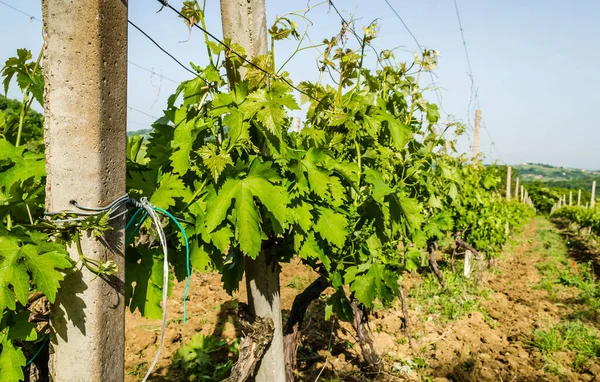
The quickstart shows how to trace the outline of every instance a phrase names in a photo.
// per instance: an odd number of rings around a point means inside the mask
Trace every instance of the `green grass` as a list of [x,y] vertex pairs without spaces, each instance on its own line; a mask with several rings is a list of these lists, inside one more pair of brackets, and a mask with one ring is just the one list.
[[[487,314],[478,301],[478,297],[488,298],[490,291],[487,289],[477,287],[472,279],[468,279],[459,274],[456,274],[448,270],[442,270],[443,275],[448,287],[446,291],[442,289],[434,275],[430,273],[425,275],[423,281],[419,283],[411,290],[410,294],[414,300],[414,304],[421,308],[422,311],[428,315],[437,314],[441,316],[444,320],[451,321],[456,320],[470,313],[477,311],[482,311],[485,315]],[[460,263],[456,266],[460,268]]]
[[128,372],[127,373],[128,376],[132,376],[136,377],[137,380],[140,381],[142,380],[147,370],[148,366],[148,361],[143,361],[136,364],[133,369]]
[[287,287],[292,288],[301,293],[304,289],[304,281],[307,281],[305,277],[300,276],[296,275],[284,286]]
[[579,294],[578,298],[579,302],[591,308],[597,312],[600,308],[600,286],[594,276],[591,262],[589,263],[571,267],[563,270],[558,277],[557,282],[562,285],[578,288]]
[[237,358],[238,352],[238,345],[237,340],[229,345],[225,340],[212,336],[205,336],[201,334],[196,334],[191,340],[184,344],[177,350],[173,356],[173,366],[183,370],[188,380],[211,381],[221,381],[229,376],[233,363],[233,358]]
[[540,251],[545,254],[546,260],[536,265],[536,267],[542,277],[540,282],[537,288],[547,290],[552,300],[556,299],[558,294],[567,287],[576,288],[578,292],[577,302],[587,306],[596,312],[600,309],[600,287],[593,273],[592,263],[582,264],[577,264],[568,258],[566,245],[556,229],[550,225],[548,221],[539,221],[542,227],[538,232],[538,236],[540,243],[534,247],[533,251]]
[[537,329],[533,334],[533,338],[530,343],[531,347],[539,349],[545,355],[551,357],[554,353],[568,350],[575,353],[575,358],[573,364],[573,368],[580,369],[592,360],[597,360],[600,356],[600,339],[595,329],[579,321],[563,321],[545,330]]
[[[533,348],[538,349],[543,355],[545,371],[561,377],[565,375],[565,369],[569,367],[580,370],[584,368],[590,361],[597,361],[600,356],[600,340],[597,330],[589,324],[597,323],[597,312],[600,307],[600,289],[593,273],[591,264],[577,264],[569,258],[567,248],[557,229],[546,220],[538,219],[538,243],[531,251],[545,254],[545,260],[535,265],[542,278],[537,288],[547,290],[551,299],[556,300],[558,295],[562,292],[569,289],[577,293],[575,304],[576,310],[566,316],[556,324],[543,329],[538,329],[534,331],[529,345]],[[556,353],[560,352],[572,353],[572,365],[563,365]],[[556,304],[564,307],[566,304]]]

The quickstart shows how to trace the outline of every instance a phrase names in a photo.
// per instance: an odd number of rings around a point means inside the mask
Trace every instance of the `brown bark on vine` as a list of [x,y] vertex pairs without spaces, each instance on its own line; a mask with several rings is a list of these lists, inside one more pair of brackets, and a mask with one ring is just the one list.
[[311,302],[319,298],[323,292],[330,285],[325,277],[321,276],[312,283],[301,293],[295,297],[290,314],[284,329],[284,352],[286,371],[286,381],[290,382],[294,381],[294,376],[293,372],[295,368],[297,360],[297,349],[301,341],[301,330],[305,314]]
[[352,299],[351,304],[353,315],[352,325],[356,332],[363,357],[369,367],[375,370],[379,370],[381,367],[380,359],[376,351],[370,330],[368,326],[368,312],[366,308],[355,299]]
[[400,285],[399,288],[400,295],[403,315],[404,317],[404,330],[411,350],[414,354],[414,349],[412,339],[410,335],[410,326],[409,317],[406,298],[404,293],[402,285]]
[[428,248],[429,256],[429,264],[443,289],[446,289],[446,283],[441,272],[437,263],[435,252],[437,248],[437,243],[434,242],[429,244]]
[[456,273],[455,259],[456,255],[457,247],[456,245],[453,249],[451,257],[451,264],[452,272],[455,273]]
[[255,374],[257,365],[263,356],[273,338],[274,328],[273,321],[269,318],[256,317],[247,304],[240,303],[238,310],[238,317],[244,333],[244,337],[241,342],[238,349],[239,354],[238,359],[232,368],[230,376],[223,382],[242,382],[251,379]]
[[480,252],[474,248],[474,247],[462,240],[458,238],[455,239],[457,245],[473,252],[475,256],[481,256]]

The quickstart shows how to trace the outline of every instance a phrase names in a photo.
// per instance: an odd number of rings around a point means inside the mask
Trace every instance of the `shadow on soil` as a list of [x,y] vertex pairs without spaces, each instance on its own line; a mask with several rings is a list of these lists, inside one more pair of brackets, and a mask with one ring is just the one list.
[[591,245],[589,236],[587,236],[585,232],[579,232],[572,228],[568,220],[562,219],[551,219],[552,223],[559,229],[559,233],[566,243],[568,251],[568,256],[578,263],[587,263],[591,261],[594,272],[600,279],[600,252]]
[[[297,356],[297,381],[314,380],[318,377],[322,381],[364,381],[383,380],[363,369],[363,364],[353,340],[348,341],[353,335],[337,320],[325,321],[325,302],[317,301],[310,305],[305,316],[303,331],[303,343],[299,346]],[[235,334],[238,339],[243,336],[241,324],[237,316],[238,300],[231,300],[221,305],[218,315],[217,323],[211,335],[219,339],[225,339],[224,332],[227,323],[233,324],[235,328]],[[157,368],[148,381],[158,382],[189,381],[182,369],[176,368],[171,364],[165,367]],[[333,372],[330,363],[341,358],[350,366],[348,372]],[[226,362],[228,358],[216,356],[214,362]],[[291,311],[283,310],[284,323]],[[138,374],[140,381],[143,374],[141,369]]]

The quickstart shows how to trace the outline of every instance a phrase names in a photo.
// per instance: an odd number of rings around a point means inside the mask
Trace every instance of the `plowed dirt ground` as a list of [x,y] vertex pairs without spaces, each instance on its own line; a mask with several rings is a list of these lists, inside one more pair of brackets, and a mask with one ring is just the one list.
[[[408,298],[408,340],[404,317],[399,303],[391,308],[376,307],[370,319],[370,326],[377,349],[382,358],[383,371],[371,372],[362,366],[362,357],[351,326],[338,320],[324,321],[325,297],[310,307],[305,320],[303,343],[298,353],[297,380],[308,381],[403,381],[591,381],[600,380],[599,353],[582,362],[578,362],[578,351],[567,345],[550,351],[534,343],[540,336],[535,334],[562,323],[577,320],[596,334],[599,327],[597,308],[584,304],[576,287],[562,285],[545,273],[546,265],[556,260],[555,269],[578,273],[578,267],[591,258],[581,255],[586,243],[573,244],[578,237],[564,225],[560,230],[547,220],[537,217],[515,236],[499,259],[475,277],[477,281],[467,281],[451,272],[442,255],[439,260],[452,292],[443,292],[427,270],[404,277],[403,286]],[[246,293],[243,281],[241,290],[233,296],[227,295],[221,287],[219,274],[193,274],[188,304],[188,321],[186,325],[181,324],[183,284],[177,284],[169,301],[166,341],[159,364],[150,381],[187,381],[183,371],[171,365],[174,352],[197,333],[216,336],[231,342],[239,335],[236,329],[236,309],[238,301],[245,302]],[[160,332],[160,322],[147,320],[136,313],[127,315],[126,381],[138,381],[155,354]],[[284,266],[281,275],[281,291],[284,316],[289,313],[294,297],[317,276],[297,261]],[[461,270],[460,260],[456,267]]]

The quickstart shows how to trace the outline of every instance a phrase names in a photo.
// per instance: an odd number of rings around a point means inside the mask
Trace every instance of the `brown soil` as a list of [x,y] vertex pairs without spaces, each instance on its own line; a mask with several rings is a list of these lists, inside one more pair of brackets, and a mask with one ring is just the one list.
[[[346,381],[392,380],[473,381],[559,381],[557,377],[543,371],[544,361],[541,354],[527,346],[533,330],[549,322],[555,322],[577,307],[566,304],[556,304],[545,290],[533,288],[541,279],[535,265],[544,260],[544,251],[534,250],[539,243],[536,233],[537,223],[534,219],[518,237],[515,245],[508,249],[496,263],[494,271],[484,273],[480,285],[493,291],[487,298],[481,297],[480,302],[489,317],[478,311],[448,323],[434,316],[426,316],[413,308],[412,299],[408,299],[410,329],[414,353],[407,342],[402,311],[399,305],[390,309],[380,309],[373,313],[370,323],[377,349],[383,357],[385,371],[373,375],[361,368],[360,350],[350,324],[336,320],[324,321],[324,302],[313,303],[306,314],[303,344],[298,353],[298,380],[314,381],[318,377]],[[171,358],[178,347],[197,333],[213,334],[231,341],[237,336],[234,322],[236,301],[245,301],[244,283],[240,284],[241,290],[233,296],[227,295],[221,287],[219,274],[196,274],[192,277],[188,307],[189,320],[186,325],[181,324],[183,283],[175,285],[168,309],[169,324],[167,329],[166,340],[158,366],[150,380],[155,381],[186,381],[181,371],[172,367]],[[145,371],[144,362],[152,362],[160,333],[160,321],[148,321],[136,313],[127,315],[126,359],[127,381],[136,381]],[[285,318],[297,293],[311,283],[317,276],[297,261],[283,267],[281,278],[282,305]],[[592,364],[587,371],[579,373],[568,371],[564,378],[569,381],[587,381],[600,380],[600,365]],[[408,277],[403,284],[406,289],[418,282],[422,276],[415,274]],[[421,368],[407,366],[404,360],[421,359],[427,363]]]

